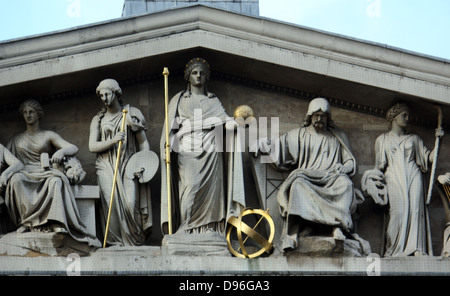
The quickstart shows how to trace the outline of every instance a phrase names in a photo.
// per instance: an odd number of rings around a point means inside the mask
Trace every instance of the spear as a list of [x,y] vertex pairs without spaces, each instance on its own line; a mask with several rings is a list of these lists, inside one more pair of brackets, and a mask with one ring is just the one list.
[[166,139],[165,150],[165,156],[166,156],[165,160],[166,164],[167,190],[168,212],[168,234],[171,235],[172,233],[172,219],[171,214],[172,216],[171,195],[171,182],[170,153],[169,130],[168,107],[168,81],[169,71],[167,67],[164,67],[163,72],[164,77],[165,99],[165,135]]
[[[435,176],[436,166],[438,155],[440,137],[436,136],[435,142],[434,155],[434,159],[432,165],[431,173],[430,175],[430,179],[427,197],[426,202],[427,206],[430,203],[432,192],[434,181]],[[442,127],[442,119],[443,115],[442,114],[442,110],[441,106],[437,105],[435,106],[438,112],[438,124],[437,129],[441,129]]]
[[[112,189],[111,193],[110,202],[108,213],[107,222],[105,231],[105,235],[103,244],[103,248],[105,248],[106,247],[107,237],[108,236],[110,220],[113,203],[113,200],[115,191],[117,176],[119,165],[120,155],[121,153],[122,141],[119,141],[118,149],[114,174],[113,181]],[[125,122],[127,110],[125,109],[122,110],[123,114],[121,129],[121,132],[123,132],[125,127]]]

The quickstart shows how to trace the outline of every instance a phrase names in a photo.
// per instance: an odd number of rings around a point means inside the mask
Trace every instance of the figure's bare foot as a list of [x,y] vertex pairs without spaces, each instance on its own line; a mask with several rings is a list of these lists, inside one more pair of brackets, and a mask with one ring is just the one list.
[[415,256],[427,256],[427,254],[423,252],[419,251],[416,251],[412,254]]
[[342,231],[341,228],[337,227],[336,226],[333,230],[332,234],[334,239],[337,240],[343,240],[341,241],[345,240],[345,236]]
[[23,225],[19,227],[16,231],[18,233],[22,233],[29,232],[30,230],[30,228],[26,226]]
[[61,225],[57,224],[53,224],[52,227],[53,232],[58,233],[65,234],[69,232]]
[[45,233],[49,233],[53,231],[53,227],[51,225],[47,224],[46,224],[42,226],[41,225],[40,231]]

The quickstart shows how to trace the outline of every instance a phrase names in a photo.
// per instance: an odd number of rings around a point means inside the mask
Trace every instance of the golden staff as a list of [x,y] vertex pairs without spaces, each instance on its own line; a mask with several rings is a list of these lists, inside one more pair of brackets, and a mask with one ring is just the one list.
[[168,212],[168,234],[171,235],[172,233],[172,216],[171,218],[172,213],[171,208],[172,208],[171,203],[171,184],[170,153],[169,129],[168,108],[168,79],[169,71],[167,67],[164,67],[163,72],[164,77],[165,97],[165,127],[166,125],[165,134],[166,138],[165,151],[165,155],[167,182],[167,190]]
[[[108,212],[107,222],[106,227],[104,240],[103,245],[104,249],[106,245],[109,228],[111,212],[112,211],[113,199],[115,191],[118,170],[121,151],[122,143],[122,141],[119,141],[118,151],[117,153],[116,164],[114,173],[112,190],[110,200],[110,204]],[[123,112],[123,116],[121,128],[121,132],[123,132],[125,127],[125,122],[127,110],[123,109],[122,112]]]
[[446,194],[448,200],[450,203],[450,185],[443,185],[444,190]]

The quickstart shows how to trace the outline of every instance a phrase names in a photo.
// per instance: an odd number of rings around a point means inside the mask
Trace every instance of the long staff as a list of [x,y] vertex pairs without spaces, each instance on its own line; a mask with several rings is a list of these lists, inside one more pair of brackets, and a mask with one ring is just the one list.
[[[103,248],[105,248],[106,247],[107,237],[108,236],[110,220],[113,203],[113,201],[115,190],[118,171],[121,151],[122,145],[122,141],[119,141],[118,149],[115,168],[113,180],[112,190],[111,192],[110,203],[108,213],[107,221],[104,240],[103,244]],[[127,110],[123,109],[122,112],[123,112],[123,116],[121,128],[121,132],[123,132],[125,127],[125,122]]]
[[[436,137],[435,144],[434,155],[434,159],[432,165],[431,173],[430,175],[430,179],[427,197],[426,202],[427,206],[430,203],[432,192],[434,181],[438,154],[440,137]],[[442,126],[442,110],[441,106],[436,105],[435,107],[437,108],[438,114],[438,125],[437,129],[440,129]]]
[[169,71],[167,67],[164,67],[163,72],[164,77],[165,99],[165,135],[166,139],[165,150],[166,173],[167,179],[167,191],[168,213],[168,234],[171,235],[172,233],[172,217],[171,194],[171,178],[170,157],[170,153],[169,130],[168,107],[168,81]]

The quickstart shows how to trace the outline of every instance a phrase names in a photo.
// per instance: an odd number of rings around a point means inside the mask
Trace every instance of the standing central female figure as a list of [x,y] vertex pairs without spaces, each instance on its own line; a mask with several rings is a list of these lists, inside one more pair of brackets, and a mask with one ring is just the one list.
[[[178,93],[171,99],[168,109],[168,116],[170,128],[172,175],[173,218],[174,232],[181,233],[200,233],[215,232],[219,234],[224,234],[227,214],[236,212],[239,214],[238,206],[244,204],[243,198],[237,201],[235,195],[227,199],[227,195],[223,141],[223,127],[233,129],[234,120],[228,116],[218,97],[207,90],[206,84],[210,77],[210,69],[208,63],[203,58],[194,58],[188,62],[185,69],[184,78],[188,83],[187,89]],[[163,234],[167,234],[168,211],[167,202],[166,165],[161,165],[162,172],[161,215],[162,230]],[[166,142],[164,125],[161,140],[161,160],[165,161],[164,149]]]

